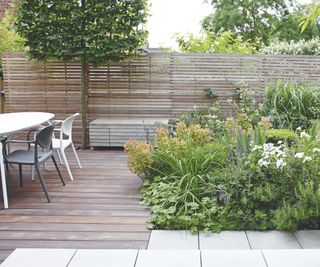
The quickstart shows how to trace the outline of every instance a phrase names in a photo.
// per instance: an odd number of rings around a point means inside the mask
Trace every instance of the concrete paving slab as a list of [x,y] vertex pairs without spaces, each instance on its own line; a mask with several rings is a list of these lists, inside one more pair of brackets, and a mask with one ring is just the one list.
[[60,267],[66,267],[77,250],[73,249],[16,249],[1,265],[1,267]]
[[320,249],[320,230],[299,230],[294,233],[298,241],[302,247],[302,248],[307,249]]
[[192,250],[143,250],[139,252],[137,260],[135,267],[201,267],[200,251]]
[[285,266],[292,267],[320,267],[320,250],[316,249],[293,249],[291,250],[263,250],[262,252],[264,256],[267,263],[268,267],[287,267]]
[[153,230],[151,233],[148,246],[148,249],[160,249],[158,250],[174,249],[178,250],[182,249],[186,249],[195,250],[199,249],[198,240],[198,234],[192,234],[188,231],[179,231],[157,230]]
[[67,267],[89,267],[87,266],[94,267],[134,267],[138,252],[138,250],[106,250],[100,249],[102,250],[79,249],[75,254],[70,263]]
[[249,243],[245,232],[243,231],[222,231],[224,232],[216,233],[208,233],[200,232],[199,235],[199,240],[200,248],[201,250],[206,249],[250,249]]
[[252,249],[297,249],[301,248],[301,247],[293,234],[293,233],[288,232],[276,231],[267,231],[263,232],[257,231],[246,231],[250,245]]
[[267,267],[262,254],[260,250],[231,250],[233,251],[227,250],[201,250],[202,267],[217,267],[221,266],[226,267]]

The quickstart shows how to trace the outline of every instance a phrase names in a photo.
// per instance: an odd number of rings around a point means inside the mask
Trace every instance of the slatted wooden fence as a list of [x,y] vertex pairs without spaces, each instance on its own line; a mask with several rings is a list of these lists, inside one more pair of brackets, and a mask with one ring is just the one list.
[[[112,63],[99,67],[90,66],[89,74],[88,117],[88,123],[94,119],[105,118],[113,119],[130,118],[140,119],[151,118],[168,118],[193,108],[194,105],[209,105],[211,100],[204,93],[204,88],[211,88],[219,97],[222,109],[226,112],[231,109],[227,99],[235,96],[235,90],[241,81],[247,83],[249,88],[253,89],[258,97],[263,95],[264,89],[268,84],[278,80],[293,80],[306,81],[320,85],[320,56],[245,55],[189,54],[165,54],[158,53],[146,55],[128,63]],[[3,56],[4,84],[6,96],[6,112],[34,110],[49,111],[62,118],[68,114],[80,111],[80,64],[76,62],[68,63],[55,62],[39,63],[28,60],[23,53],[5,53]],[[76,140],[79,141],[80,129],[80,120],[76,126]]]

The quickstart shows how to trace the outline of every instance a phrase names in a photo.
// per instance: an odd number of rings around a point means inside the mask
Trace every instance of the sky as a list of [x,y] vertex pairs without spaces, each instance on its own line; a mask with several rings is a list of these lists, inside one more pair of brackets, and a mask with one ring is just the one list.
[[[201,31],[201,21],[204,17],[212,12],[212,7],[209,3],[204,3],[204,0],[148,0],[151,4],[150,11],[151,15],[148,21],[147,28],[149,32],[149,48],[164,47],[169,47],[177,50],[177,45],[174,36],[177,33],[184,35],[191,33],[195,35],[199,35]],[[313,0],[297,0],[301,3],[309,3]]]

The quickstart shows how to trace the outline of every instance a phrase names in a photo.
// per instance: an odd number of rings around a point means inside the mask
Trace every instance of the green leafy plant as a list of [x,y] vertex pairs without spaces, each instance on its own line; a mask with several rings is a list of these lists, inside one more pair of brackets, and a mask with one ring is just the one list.
[[128,168],[134,173],[143,178],[150,176],[150,168],[153,164],[152,151],[152,146],[149,144],[144,143],[133,140],[129,140],[124,146],[125,152],[129,153],[128,154]]
[[220,110],[218,102],[214,101],[210,107],[199,107],[195,106],[192,111],[186,112],[179,116],[177,118],[173,123],[174,124],[177,122],[183,122],[188,126],[196,124],[200,125],[202,128],[207,129],[215,136],[218,136],[224,133],[225,129],[225,125],[223,113]]
[[281,55],[320,55],[320,41],[319,37],[315,36],[315,37],[309,40],[287,41],[275,41],[270,44],[267,46],[260,49],[259,52],[260,54]]
[[289,129],[270,129],[266,130],[266,138],[268,142],[276,143],[280,141],[287,142],[290,144],[294,143],[295,142],[299,139],[299,136],[293,131]]
[[274,126],[278,128],[283,128],[288,127],[294,129],[299,127],[306,128],[310,127],[310,120],[317,119],[320,117],[320,93],[319,89],[308,85],[300,84],[293,82],[288,82],[284,83],[278,83],[275,85],[267,87],[266,98],[263,104],[262,110],[262,114],[265,114],[269,116]]
[[186,36],[181,36],[179,35],[175,38],[178,44],[181,52],[192,53],[205,53],[228,54],[232,53],[239,54],[252,54],[256,53],[256,46],[257,46],[255,42],[250,42],[243,40],[243,38],[234,34],[230,31],[226,31],[224,32],[220,32],[216,34],[210,33],[204,33],[202,37],[196,37],[191,34]]
[[[13,14],[8,11],[4,14],[6,15],[1,19],[0,24],[0,55],[4,52],[21,52],[26,50],[25,44],[25,40],[14,30],[13,23]],[[0,57],[0,77],[2,77],[2,62]]]

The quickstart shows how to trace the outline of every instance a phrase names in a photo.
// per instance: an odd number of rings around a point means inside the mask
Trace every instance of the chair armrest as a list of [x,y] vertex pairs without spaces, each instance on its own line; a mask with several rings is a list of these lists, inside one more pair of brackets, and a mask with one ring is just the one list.
[[51,120],[50,122],[53,124],[59,124],[63,123],[63,120]]
[[[27,141],[31,141],[32,141],[32,140],[30,140],[30,134],[34,132],[36,133],[37,131],[37,129],[33,129],[29,131],[27,135]],[[35,135],[33,135],[33,142],[34,140]]]
[[4,144],[9,143],[24,143],[29,144],[27,143],[31,144],[29,143],[35,143],[35,142],[33,139],[32,141],[28,140],[6,140],[8,141],[4,142]]
[[15,140],[8,140],[4,142],[3,145],[3,155],[6,156],[6,153],[8,144],[16,143],[17,144],[26,144],[28,145],[28,149],[30,149],[30,145],[33,144],[35,144],[35,141],[31,141]]

